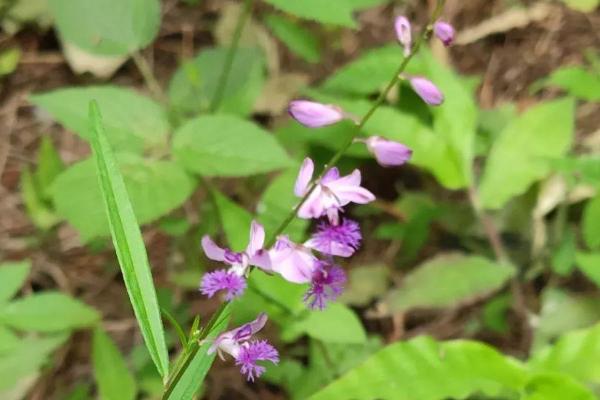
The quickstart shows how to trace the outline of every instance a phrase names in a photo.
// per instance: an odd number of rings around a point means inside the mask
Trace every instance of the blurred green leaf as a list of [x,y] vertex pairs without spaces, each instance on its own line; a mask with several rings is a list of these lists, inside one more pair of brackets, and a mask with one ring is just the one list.
[[217,190],[211,190],[211,194],[214,198],[215,203],[217,206],[219,215],[224,232],[230,247],[235,251],[241,251],[245,249],[249,241],[249,237],[250,227],[253,217],[250,213],[239,205],[228,198]]
[[271,134],[254,124],[234,116],[222,115],[208,115],[194,118],[177,130],[173,140],[173,150],[176,158],[189,170],[204,176],[219,176],[223,177],[246,176],[273,171],[290,165],[289,157]]
[[[51,116],[68,129],[73,131],[85,139],[89,139],[91,134],[88,123],[87,104],[92,100],[96,100],[102,108],[106,122],[106,135],[111,145],[120,151],[134,151],[140,153],[147,149],[163,149],[167,144],[167,137],[170,127],[165,112],[158,103],[131,90],[111,85],[63,88],[40,94],[30,96],[30,101],[35,105],[47,111]],[[87,3],[91,0],[83,0],[77,4]]]
[[11,330],[4,326],[0,325],[0,357],[5,353],[9,352],[16,348],[19,342],[19,339],[15,333]]
[[17,68],[19,61],[21,57],[21,52],[19,48],[9,48],[0,52],[0,77],[11,74]]
[[[274,232],[285,218],[289,215],[294,206],[298,204],[299,198],[295,196],[293,190],[299,167],[287,169],[283,172],[272,181],[262,195],[257,206],[259,220],[265,227],[267,235]],[[292,240],[299,242],[303,241],[306,229],[309,221],[296,217],[282,233],[289,235]]]
[[311,63],[317,63],[321,57],[321,48],[318,37],[312,31],[301,26],[298,22],[294,22],[287,18],[276,14],[270,14],[265,17],[264,21],[268,27],[278,39],[282,41],[291,51],[305,60]]
[[[134,154],[117,154],[117,160],[137,221],[142,224],[150,222],[168,213],[182,204],[190,195],[194,189],[194,180],[175,162],[144,159]],[[55,179],[52,189],[53,198],[57,213],[68,220],[80,233],[84,242],[99,236],[104,236],[110,233],[107,217],[103,207],[102,192],[96,181],[96,169],[93,158],[88,158],[69,167]]]
[[0,322],[19,330],[49,332],[88,327],[94,325],[100,318],[98,312],[91,307],[62,293],[46,291],[39,294],[35,294],[15,300],[10,303],[3,305],[0,309]]
[[551,266],[554,272],[562,276],[566,276],[571,273],[575,266],[575,259],[577,247],[577,240],[576,235],[573,229],[566,228],[559,244],[552,255]]
[[564,335],[552,346],[548,346],[533,357],[530,362],[531,367],[535,370],[542,371],[551,371],[560,372],[587,383],[600,384],[600,365],[597,361],[600,357],[600,324],[591,328],[583,330],[571,332]]
[[160,1],[154,0],[48,0],[51,11],[55,19],[58,30],[62,38],[89,52],[102,55],[123,55],[132,53],[148,45],[154,38],[158,32],[160,21]]
[[133,376],[127,366],[126,361],[117,347],[108,335],[100,328],[95,328],[92,343],[92,359],[95,378],[98,386],[99,396],[101,400],[132,400],[136,398],[136,384]]
[[281,0],[266,0],[266,2],[283,11],[302,18],[313,20],[326,24],[337,25],[352,28],[358,27],[353,17],[354,12],[386,2],[388,0],[329,0],[326,2],[319,0],[304,0],[300,2]]
[[36,185],[37,185],[44,200],[49,200],[51,196],[50,192],[52,183],[55,179],[65,168],[64,164],[52,142],[51,138],[46,135],[42,137],[37,157],[38,163],[34,176]]
[[513,300],[509,294],[500,294],[486,303],[481,314],[483,325],[487,328],[495,332],[505,334],[510,330],[507,319],[507,313]]
[[[208,109],[217,89],[218,83],[226,60],[228,48],[210,48],[202,50],[194,59],[184,62],[174,74],[169,84],[168,94],[171,106],[185,115],[193,115]],[[262,90],[264,83],[264,58],[259,49],[245,48],[239,48],[236,53],[223,94],[223,99],[217,111],[246,116],[252,112],[255,103]]]
[[345,289],[344,293],[340,296],[339,301],[346,304],[361,306],[365,306],[386,291],[389,281],[389,268],[384,265],[370,265],[351,269],[349,275],[349,281]]
[[574,132],[574,101],[570,99],[562,99],[536,105],[527,111],[509,124],[493,146],[491,153],[486,165],[480,188],[481,201],[484,207],[490,209],[499,209],[513,197],[524,193],[532,183],[546,176],[551,170],[551,161],[564,155],[570,148]]
[[41,338],[34,338],[30,337],[21,339],[18,344],[9,353],[0,354],[0,394],[4,400],[5,390],[13,387],[19,383],[20,379],[36,373],[47,361],[50,354],[56,349],[63,344],[68,337],[68,334],[58,334]]
[[587,203],[584,209],[582,220],[582,228],[583,238],[585,242],[590,249],[598,249],[600,246],[600,196],[596,196]]
[[[541,84],[545,86],[551,86],[558,87],[566,91],[568,94],[587,101],[600,101],[600,75],[579,66],[568,66],[555,70],[549,77],[542,80]],[[574,2],[581,1],[596,2],[597,5],[599,0],[569,0]]]
[[132,205],[128,195],[124,180],[117,166],[116,160],[105,133],[97,103],[93,100],[89,105],[89,115],[92,135],[91,141],[99,182],[102,192],[106,212],[108,216],[111,234],[129,297],[148,351],[161,377],[168,377],[169,361],[165,337],[158,303],[146,251],[140,229],[133,211]]
[[600,253],[588,253],[578,252],[576,255],[576,260],[577,266],[582,273],[589,279],[593,282],[600,288]]
[[[300,336],[304,333],[315,339],[331,343],[349,343],[360,344],[366,341],[366,333],[360,321],[355,312],[343,304],[337,303],[330,303],[324,311],[309,311],[304,318],[294,320],[289,325],[284,327],[281,337],[285,340]],[[291,335],[286,339],[285,335]]]
[[29,168],[25,167],[21,174],[20,180],[21,195],[29,217],[37,228],[44,230],[48,230],[59,222],[59,219],[50,208],[48,204],[43,200],[41,192],[35,182],[34,176],[31,172]]
[[314,400],[325,399],[329,400],[346,399],[351,392],[353,399],[388,399],[407,400],[411,399],[428,400],[440,400],[450,398],[465,398],[472,394],[481,393],[492,396],[497,396],[505,391],[516,394],[526,381],[523,367],[517,361],[504,356],[488,346],[476,342],[464,341],[438,342],[428,337],[420,337],[411,341],[394,343],[380,351],[310,398]]
[[386,300],[391,312],[403,311],[415,308],[428,308],[453,307],[461,303],[490,293],[501,288],[515,273],[515,268],[509,265],[493,262],[479,256],[466,256],[459,254],[447,254],[435,257],[418,267],[404,278],[402,286],[389,292]]
[[533,377],[524,388],[524,393],[520,400],[561,400],[565,399],[574,400],[594,400],[598,398],[592,392],[577,382],[562,374],[542,373]]
[[590,12],[594,10],[600,4],[600,0],[561,0],[570,7],[576,10],[584,12]]
[[0,304],[1,304],[11,299],[19,290],[25,281],[31,268],[30,261],[8,262],[9,261],[0,263]]

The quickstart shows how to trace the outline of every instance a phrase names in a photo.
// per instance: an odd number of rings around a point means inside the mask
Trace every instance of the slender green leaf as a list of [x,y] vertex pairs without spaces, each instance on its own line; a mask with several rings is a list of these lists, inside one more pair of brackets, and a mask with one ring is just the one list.
[[0,264],[0,303],[10,300],[20,289],[29,273],[31,266],[28,261],[21,261],[19,262],[5,262]]
[[17,329],[49,332],[88,327],[96,323],[100,318],[96,310],[79,301],[61,293],[55,292],[44,292],[39,294],[35,294],[19,299],[0,307],[0,322]]
[[97,171],[109,219],[112,237],[129,297],[147,347],[160,375],[164,377],[168,375],[169,362],[163,327],[158,303],[146,252],[140,230],[129,199],[122,176],[118,169],[114,155],[105,135],[100,113],[96,102],[92,101],[90,105],[91,139],[92,148],[97,165]]
[[582,231],[585,242],[590,249],[596,249],[600,248],[600,196],[596,196],[587,203],[584,210],[582,221]]
[[95,377],[98,387],[99,395],[101,400],[132,400],[136,398],[136,385],[134,377],[128,368],[126,362],[118,348],[111,339],[101,328],[97,328],[94,332],[92,346],[92,359]]
[[478,256],[465,256],[457,254],[450,254],[436,257],[428,261],[406,276],[401,287],[393,290],[389,293],[386,301],[392,311],[402,311],[414,308],[427,308],[452,307],[499,289],[514,275],[515,271],[511,265],[499,264]]

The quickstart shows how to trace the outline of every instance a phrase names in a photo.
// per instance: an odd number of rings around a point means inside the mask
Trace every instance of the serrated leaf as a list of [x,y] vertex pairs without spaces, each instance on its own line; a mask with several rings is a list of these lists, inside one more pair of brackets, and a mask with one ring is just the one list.
[[90,102],[91,142],[99,180],[109,221],[110,229],[126,288],[147,348],[154,363],[160,375],[164,377],[168,375],[169,361],[163,327],[160,315],[160,311],[144,244],[122,176],[117,166],[116,161],[105,134],[100,113],[96,102]]
[[[137,220],[142,224],[153,221],[180,206],[191,194],[194,189],[194,180],[177,164],[170,161],[161,161],[146,159],[130,154],[118,154],[117,159]],[[103,208],[102,192],[96,181],[96,169],[93,158],[89,158],[71,166],[57,177],[53,185],[52,191],[56,212],[78,229],[84,241],[101,236],[105,236],[110,233],[107,216]]]
[[[217,90],[219,80],[227,58],[228,48],[210,48],[203,50],[193,59],[182,64],[173,76],[169,84],[168,94],[171,106],[185,115],[191,115],[208,110]],[[222,101],[217,111],[245,116],[251,113],[264,84],[264,57],[258,49],[246,48],[239,48],[236,52],[223,93]]]
[[0,322],[16,329],[29,331],[50,332],[88,327],[94,325],[100,317],[97,311],[91,307],[75,299],[58,292],[44,292],[39,294],[35,294],[15,300],[0,307]]
[[[109,85],[99,86],[76,87],[57,89],[52,91],[34,95],[29,98],[32,103],[48,112],[53,118],[66,127],[86,139],[90,139],[90,132],[88,123],[87,104],[92,100],[96,100],[104,111],[106,122],[106,134],[111,145],[120,151],[132,151],[140,153],[146,149],[161,148],[167,144],[167,136],[170,128],[166,114],[159,104],[131,90]],[[84,0],[80,3],[85,3],[90,0]]]
[[426,262],[405,277],[400,288],[392,290],[386,298],[386,302],[392,312],[404,311],[415,308],[430,308],[453,307],[461,303],[489,293],[499,289],[515,274],[515,269],[510,265],[496,263],[479,256],[466,256],[458,254],[449,254],[436,257]]
[[583,238],[587,246],[591,249],[598,249],[600,245],[600,196],[597,196],[586,203],[584,210],[582,220],[582,228]]
[[96,54],[107,55],[122,55],[129,54],[149,44],[157,34],[160,23],[160,2],[156,0],[49,0],[50,9],[55,19],[57,27],[61,36],[81,48]]
[[108,335],[100,328],[95,328],[92,343],[92,361],[100,399],[105,400],[131,400],[135,399],[137,390],[135,380],[132,374],[127,367],[126,361],[117,347]]
[[312,63],[318,62],[321,57],[321,47],[318,39],[313,32],[286,18],[275,14],[270,14],[265,17],[265,22],[268,27],[278,39],[282,41],[291,51],[305,60]]
[[0,304],[11,299],[20,289],[29,273],[31,266],[30,261],[21,261],[19,262],[4,262],[0,264]]
[[494,145],[486,165],[479,191],[483,207],[490,209],[499,209],[513,197],[524,193],[532,183],[546,176],[551,170],[551,161],[563,156],[570,148],[574,132],[574,102],[570,99],[561,99],[540,104],[533,107],[520,116],[506,127]]
[[223,115],[200,116],[191,120],[176,131],[173,141],[173,151],[176,158],[190,171],[206,176],[219,176],[223,177],[246,176],[273,171],[290,165],[289,157],[271,134],[254,124],[234,116]]

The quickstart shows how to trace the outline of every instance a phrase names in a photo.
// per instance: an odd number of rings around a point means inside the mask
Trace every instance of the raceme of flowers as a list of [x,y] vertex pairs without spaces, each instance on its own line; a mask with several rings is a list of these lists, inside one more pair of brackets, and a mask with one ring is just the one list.
[[[200,286],[201,293],[211,298],[220,292],[225,300],[230,301],[243,294],[247,286],[247,280],[251,267],[255,267],[269,274],[277,274],[289,282],[309,285],[303,300],[309,309],[322,310],[342,293],[347,279],[344,269],[338,265],[337,258],[349,258],[360,248],[362,236],[359,224],[344,215],[345,207],[352,203],[364,205],[375,200],[373,193],[361,186],[362,177],[358,168],[346,175],[342,175],[336,167],[326,168],[323,173],[314,179],[315,165],[311,158],[306,158],[301,165],[293,192],[301,201],[296,214],[300,218],[317,220],[316,227],[311,237],[303,243],[295,243],[287,235],[279,235],[271,248],[265,249],[265,230],[256,220],[251,222],[248,245],[244,251],[236,252],[219,246],[208,236],[204,236],[201,243],[205,254],[210,259],[224,263],[228,267],[204,274]],[[209,354],[217,351],[222,358],[224,353],[231,355],[243,374],[251,381],[260,376],[265,370],[257,361],[269,361],[277,364],[279,359],[277,350],[266,341],[251,338],[263,328],[267,320],[266,314],[262,313],[255,320],[218,336],[209,350]],[[295,100],[290,103],[288,110],[290,115],[301,124],[311,129],[334,124],[345,119],[357,121],[340,107],[307,100]],[[377,136],[371,136],[367,138],[356,138],[353,143],[362,143],[382,167],[400,166],[409,161],[413,153],[406,145]],[[412,88],[429,105],[440,105],[444,99],[443,94],[432,82],[423,77],[409,77]],[[405,16],[396,17],[395,28],[398,40],[403,47],[405,56],[410,56],[412,49],[412,37],[411,24]],[[433,25],[433,32],[446,46],[454,40],[454,29],[447,23],[439,21]]]

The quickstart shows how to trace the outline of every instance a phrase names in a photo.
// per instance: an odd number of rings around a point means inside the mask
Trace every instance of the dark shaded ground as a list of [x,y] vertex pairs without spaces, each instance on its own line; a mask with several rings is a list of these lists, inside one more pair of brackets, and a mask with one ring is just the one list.
[[[28,94],[58,87],[94,82],[93,78],[75,76],[65,64],[53,31],[39,32],[29,28],[13,38],[0,35],[0,49],[16,43],[24,50],[24,57],[16,72],[3,81],[0,97],[0,253],[4,259],[32,258],[33,272],[26,290],[57,288],[78,297],[102,311],[106,328],[125,350],[141,342],[111,251],[96,254],[81,246],[73,229],[64,225],[47,238],[38,238],[24,211],[19,191],[19,176],[24,166],[33,164],[41,135],[49,133],[66,163],[79,159],[89,151],[86,143],[40,116],[27,102]],[[600,37],[597,29],[600,25],[600,11],[586,15],[556,5],[548,17],[519,28],[493,34],[466,45],[455,46],[447,54],[444,49],[435,48],[462,73],[483,76],[480,99],[484,107],[491,107],[504,101],[514,101],[523,106],[555,94],[550,90],[534,96],[527,91],[530,85],[561,65],[582,64],[584,51],[590,48],[600,49]],[[214,42],[211,31],[220,11],[222,1],[204,1],[197,7],[185,6],[176,1],[165,1],[163,22],[160,35],[146,55],[154,60],[155,69],[161,83],[165,84],[181,59]],[[389,22],[396,12],[405,12],[421,22],[426,18],[427,8],[413,1],[402,7],[389,5],[364,12],[360,17],[362,29],[358,31],[328,32],[340,39],[341,46],[325,55],[322,65],[313,66],[300,61],[279,45],[281,70],[308,73],[312,81],[317,81],[367,48],[371,48],[395,39]],[[56,357],[56,369],[47,372],[32,392],[30,399],[52,399],[58,387],[68,387],[70,383],[89,379],[91,372],[89,364],[89,333],[78,333]],[[407,336],[426,333],[445,338],[462,335],[465,321],[475,305],[463,309],[437,314],[417,315],[407,323]],[[449,1],[446,15],[460,30],[477,25],[505,11],[505,2],[498,0]],[[166,285],[166,270],[171,267],[169,257],[172,247],[169,237],[148,227],[145,237],[158,286]],[[212,377],[225,392],[249,398],[283,398],[270,392],[261,384],[248,388],[230,382],[240,382],[230,366],[218,362]],[[118,72],[111,82],[143,89],[143,82],[133,62],[128,62]],[[600,111],[597,107],[582,112],[578,121],[578,134],[589,135],[600,127]],[[187,299],[193,311],[207,315],[216,308],[216,303],[205,301],[196,294],[176,289],[176,297]],[[368,330],[382,332],[386,338],[400,338],[396,322],[387,320],[367,321]],[[496,337],[487,338],[509,353],[519,353],[522,332],[515,332],[501,339]],[[368,244],[360,257],[363,261],[377,259],[381,243]],[[382,174],[369,179],[381,179],[380,185],[385,187],[387,176]],[[255,12],[260,13],[269,8],[261,4]]]

